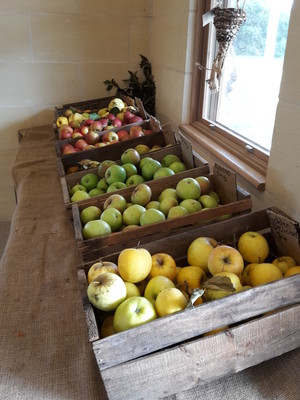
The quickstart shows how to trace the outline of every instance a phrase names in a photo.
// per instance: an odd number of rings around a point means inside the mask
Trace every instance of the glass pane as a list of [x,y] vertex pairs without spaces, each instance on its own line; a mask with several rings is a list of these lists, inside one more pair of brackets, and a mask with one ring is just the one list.
[[[243,137],[265,149],[270,150],[276,110],[278,100],[288,28],[292,0],[246,0],[245,5],[245,10],[247,14],[247,21],[242,25],[238,34],[234,41],[230,51],[225,60],[222,75],[222,79],[219,93],[210,95],[212,97],[217,96],[217,106],[214,106],[216,111],[214,122],[221,124]],[[233,2],[232,7],[237,3]],[[214,103],[216,99],[211,99]]]

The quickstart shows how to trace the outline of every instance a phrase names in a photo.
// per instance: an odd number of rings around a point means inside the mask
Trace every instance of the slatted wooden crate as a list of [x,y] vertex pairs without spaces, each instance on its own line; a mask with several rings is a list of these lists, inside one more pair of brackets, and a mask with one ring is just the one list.
[[[209,167],[208,162],[195,152],[191,150],[191,146],[187,149],[183,142],[179,142],[171,146],[166,146],[163,148],[141,155],[141,159],[149,156],[159,161],[161,161],[164,156],[168,154],[174,154],[179,156],[185,163],[189,171],[197,166],[199,174],[209,173]],[[69,193],[69,189],[79,182],[82,177],[83,176],[88,173],[97,173],[97,168],[93,168],[81,171],[60,177],[64,200],[67,210],[71,210],[72,204]],[[121,163],[119,154],[123,152],[127,148],[132,146],[128,143],[128,147],[120,148],[118,152],[110,153],[111,159],[115,161],[119,164]],[[111,193],[96,196],[96,198],[106,199]],[[118,193],[122,194],[132,190],[126,188],[124,189],[119,189]],[[184,177],[187,172],[177,173],[176,175]],[[103,155],[103,160],[109,159],[107,153]],[[76,204],[81,204],[85,201],[81,201]]]
[[[170,124],[161,125],[156,123],[154,119],[151,118],[150,120],[141,124],[141,127],[145,129],[151,129],[153,133],[148,135],[125,141],[120,141],[108,146],[82,151],[77,153],[62,155],[60,153],[60,142],[55,142],[56,151],[58,156],[57,161],[58,170],[61,177],[68,173],[68,169],[84,159],[87,159],[97,161],[102,161],[105,159],[119,159],[124,150],[130,147],[134,147],[139,144],[144,144],[149,146],[150,148],[155,145],[159,145],[163,147],[169,145],[173,145],[177,143],[174,131],[171,128]],[[129,131],[130,127],[128,126],[122,129]]]
[[[220,197],[220,204],[218,207],[197,212],[181,217],[170,219],[153,224],[139,227],[135,229],[117,232],[114,232],[110,235],[92,239],[84,240],[82,234],[82,224],[80,218],[80,214],[83,209],[90,205],[96,205],[102,210],[104,201],[100,196],[81,202],[81,204],[75,203],[72,206],[72,212],[74,229],[76,241],[84,261],[94,260],[103,255],[122,248],[128,244],[134,245],[146,243],[155,239],[171,235],[173,231],[177,233],[183,229],[190,228],[197,224],[203,225],[214,222],[219,220],[228,214],[233,217],[242,213],[251,211],[252,207],[252,202],[250,194],[237,186],[234,173],[215,164],[214,171],[217,173],[206,175],[210,179],[212,190],[216,191]],[[193,168],[191,170],[165,178],[148,182],[152,192],[152,200],[156,200],[161,192],[167,188],[175,188],[178,182],[185,177],[192,177],[194,178],[203,174],[199,168]],[[124,190],[123,195],[128,203],[129,202],[132,191]],[[226,182],[224,176],[219,172],[220,168],[226,172],[226,177],[230,173],[232,178]]]
[[[88,301],[86,293],[87,288],[86,273],[91,263],[86,263],[77,271],[90,340],[104,385],[109,399],[131,398],[131,400],[145,398],[153,400],[185,391],[219,378],[242,370],[297,348],[300,343],[299,325],[300,321],[300,275],[296,275],[267,284],[259,286],[164,317],[132,329],[104,338],[100,338],[100,321],[95,310]],[[233,244],[241,234],[248,230],[258,231],[267,236],[272,245],[272,255],[291,255],[300,266],[299,225],[275,208],[268,208],[214,224],[201,227],[143,245],[150,253],[165,252],[173,256],[179,264],[185,260],[189,244],[198,236],[208,236],[228,244]],[[203,338],[203,334],[221,326],[229,326],[225,331]],[[113,253],[101,259],[116,262],[119,253]]]
[[[57,117],[63,116],[65,111],[71,107],[79,112],[84,112],[85,110],[91,112],[95,112],[97,113],[99,109],[107,107],[111,100],[112,100],[118,96],[111,96],[97,99],[93,99],[71,104],[66,104],[61,108],[55,107],[54,114],[54,118],[53,127],[56,139],[59,142],[61,142],[56,124]],[[142,117],[146,121],[151,117],[145,110],[143,104],[141,100],[137,98],[133,99],[129,97],[119,96],[122,100],[128,104],[126,105],[133,106],[137,110],[137,114]],[[122,126],[118,129],[113,129],[113,131],[119,130],[126,126],[138,125],[141,123],[135,123]],[[77,139],[69,139],[69,141],[62,141],[69,143],[74,144]],[[59,155],[59,146],[56,150]],[[102,131],[101,135],[105,133],[106,131]]]

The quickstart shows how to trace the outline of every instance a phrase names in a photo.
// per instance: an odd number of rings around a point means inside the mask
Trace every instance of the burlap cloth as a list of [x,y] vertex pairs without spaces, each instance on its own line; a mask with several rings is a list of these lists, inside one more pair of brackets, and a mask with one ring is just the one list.
[[[60,183],[57,171],[53,132],[51,126],[23,130],[24,136],[20,144],[12,172],[15,183],[18,202],[12,221],[11,232],[0,266],[0,297],[0,361],[1,365],[0,390],[0,400],[19,400],[23,399],[80,400],[107,399],[105,392],[88,338],[75,267],[81,259],[74,240],[72,225],[65,210]],[[268,361],[257,366],[186,392],[169,397],[169,399],[276,399],[296,399],[300,398],[299,373],[299,349]],[[141,387],[141,398],[147,398]]]

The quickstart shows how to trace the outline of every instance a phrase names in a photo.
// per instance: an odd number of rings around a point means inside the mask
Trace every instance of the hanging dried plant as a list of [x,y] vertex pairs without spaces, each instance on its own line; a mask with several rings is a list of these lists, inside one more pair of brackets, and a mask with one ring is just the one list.
[[213,22],[216,29],[216,39],[218,43],[218,51],[212,65],[210,77],[207,81],[209,85],[211,92],[215,92],[219,90],[219,81],[224,63],[226,57],[229,49],[241,26],[246,20],[246,14],[243,9],[245,1],[242,8],[239,8],[239,1],[237,1],[237,8],[220,8],[219,6],[212,9],[214,16]]

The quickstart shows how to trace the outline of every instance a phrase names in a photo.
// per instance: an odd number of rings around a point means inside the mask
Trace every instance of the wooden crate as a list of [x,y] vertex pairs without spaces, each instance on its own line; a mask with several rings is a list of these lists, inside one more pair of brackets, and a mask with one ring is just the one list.
[[[86,110],[97,113],[99,109],[107,107],[110,101],[117,97],[122,98],[128,105],[133,106],[137,110],[139,115],[145,120],[149,120],[150,116],[145,110],[143,104],[141,100],[137,98],[133,99],[129,97],[121,96],[110,96],[110,97],[88,100],[82,102],[70,104],[66,104],[61,108],[56,107],[54,111],[54,116],[53,127],[56,139],[59,142],[69,143],[74,144],[77,139],[72,139],[61,141],[59,137],[58,129],[56,125],[56,120],[59,116],[63,116],[65,111],[69,108],[72,107],[78,110],[78,112]],[[139,123],[132,124],[124,125],[122,127],[113,129],[112,130],[116,132],[126,126],[130,126],[139,125]],[[100,135],[104,134],[108,131],[102,131]]]
[[[94,260],[101,256],[123,248],[125,244],[134,246],[143,244],[156,239],[171,235],[174,232],[178,233],[197,224],[203,225],[213,223],[219,220],[225,215],[229,214],[233,217],[241,213],[250,212],[252,208],[252,202],[250,194],[236,185],[235,174],[231,172],[231,176],[235,178],[225,182],[217,173],[207,175],[211,182],[211,186],[220,196],[220,205],[215,208],[197,212],[173,219],[168,219],[164,221],[130,230],[110,233],[110,235],[92,239],[84,240],[82,234],[82,224],[80,218],[80,214],[83,209],[90,205],[96,205],[102,209],[104,200],[95,198],[84,201],[80,204],[76,203],[72,204],[72,212],[74,229],[76,241],[84,261]],[[194,168],[188,171],[158,180],[151,181],[148,183],[152,191],[152,200],[156,200],[161,192],[166,188],[175,188],[178,182],[185,177],[196,177],[203,174],[199,172],[199,168]],[[122,192],[126,200],[130,203],[130,197],[133,189]],[[215,165],[214,171],[218,171],[219,166]]]
[[[177,140],[174,133],[171,128],[170,124],[166,124],[162,126],[156,124],[152,118],[151,120],[142,123],[141,126],[145,129],[152,129],[153,133],[148,135],[125,141],[121,141],[108,146],[83,151],[76,153],[64,155],[61,155],[59,142],[55,142],[56,151],[58,156],[57,161],[57,165],[60,177],[66,175],[69,167],[76,165],[76,163],[84,159],[87,159],[95,161],[102,161],[106,159],[120,159],[121,154],[129,147],[134,147],[139,144],[144,144],[150,147],[156,144],[162,146],[173,145],[177,143]],[[129,131],[130,127],[128,126],[122,129]]]
[[[85,264],[82,269],[78,269],[78,276],[90,340],[104,385],[109,399],[131,398],[131,400],[143,398],[154,400],[192,389],[218,378],[237,372],[297,348],[300,343],[299,325],[300,321],[300,275],[296,275],[267,284],[259,286],[161,318],[127,331],[104,338],[100,338],[100,321],[95,309],[89,303],[86,293],[87,288],[86,273],[89,266]],[[185,261],[188,246],[198,236],[209,236],[225,243],[232,244],[247,230],[259,231],[271,238],[273,255],[291,255],[300,265],[299,225],[275,208],[270,208],[243,215],[212,225],[203,226],[177,235],[152,242],[144,245],[151,253],[164,252],[171,254],[178,263]],[[201,335],[221,326],[230,326],[224,331],[205,338]],[[105,256],[103,260],[117,261],[118,253]]]
[[[205,174],[209,173],[209,167],[208,162],[196,153],[194,152],[186,152],[186,148],[182,146],[181,142],[171,146],[167,146],[163,148],[141,155],[141,158],[148,157],[149,155],[156,160],[161,161],[164,156],[168,154],[175,154],[179,156],[184,161],[187,166],[188,170],[196,167],[200,168],[198,170],[199,174]],[[83,176],[88,173],[97,173],[97,168],[92,168],[87,170],[79,171],[75,173],[63,176],[60,177],[64,200],[67,209],[70,210],[72,205],[69,193],[69,189],[79,182],[82,177]],[[131,147],[128,142],[128,147],[119,149],[119,152],[114,154],[110,153],[112,157],[111,159],[115,161],[119,164],[121,164],[120,158],[118,159],[120,152],[122,153],[126,148]],[[118,190],[118,193],[122,194],[132,190],[133,186],[131,188],[127,189],[127,188]],[[108,193],[101,195],[95,197],[97,198],[105,199],[112,193]],[[186,176],[186,171],[181,173],[175,174],[182,177]],[[107,153],[106,153],[103,159],[109,159]],[[76,204],[81,204],[86,201],[81,201]]]

